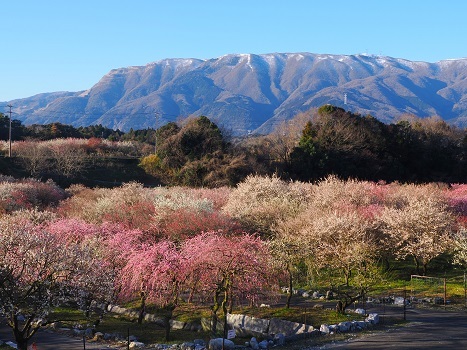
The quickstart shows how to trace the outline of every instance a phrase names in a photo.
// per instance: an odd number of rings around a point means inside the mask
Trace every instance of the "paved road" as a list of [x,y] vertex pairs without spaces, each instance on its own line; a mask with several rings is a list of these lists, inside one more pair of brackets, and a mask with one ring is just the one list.
[[339,342],[316,347],[306,347],[305,350],[326,349],[370,349],[374,350],[383,349],[421,349],[425,350],[436,349],[467,349],[467,313],[463,312],[456,312],[440,310],[418,309],[408,309],[406,315],[408,321],[410,321],[406,326],[398,328],[394,328],[384,331],[372,333],[343,342]]
[[[64,349],[69,350],[84,350],[83,341],[78,338],[69,337],[58,333],[53,333],[46,331],[40,331],[35,334],[30,344],[34,341],[36,342],[37,350],[60,350]],[[0,327],[0,340],[3,340],[5,342],[10,341],[14,341],[12,330],[7,326],[2,323]],[[85,347],[86,350],[93,350],[108,349],[105,345],[86,342]]]

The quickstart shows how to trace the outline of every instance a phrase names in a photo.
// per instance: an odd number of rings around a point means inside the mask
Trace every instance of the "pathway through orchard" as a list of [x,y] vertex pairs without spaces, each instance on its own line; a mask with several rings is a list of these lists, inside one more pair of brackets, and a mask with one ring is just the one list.
[[[404,326],[398,327],[391,327],[363,334],[358,334],[348,341],[332,342],[318,346],[314,346],[308,341],[287,344],[283,349],[292,350],[359,349],[370,349],[375,350],[396,348],[400,350],[409,349],[422,349],[427,350],[434,349],[467,349],[467,313],[462,311],[446,311],[442,309],[408,309],[406,313],[408,323]],[[41,330],[34,338],[38,350],[55,350],[59,349],[76,350],[84,349],[81,339]],[[379,312],[384,320],[385,317],[402,317],[402,308],[388,307],[383,310],[379,308],[371,311]],[[13,340],[11,329],[2,322],[0,329],[0,340],[9,341]],[[92,350],[109,349],[108,345],[86,342],[86,350]]]
[[441,309],[408,309],[406,314],[409,323],[405,326],[372,332],[354,338],[346,341],[331,343],[317,347],[318,346],[305,346],[301,347],[302,350],[345,349],[370,349],[374,350],[387,349],[397,349],[399,350],[410,349],[436,350],[441,349],[467,349],[467,313],[460,311],[454,312]]
[[[71,337],[51,331],[40,331],[32,338],[36,345],[37,350],[59,350],[63,349],[70,350],[83,350],[84,348],[82,339]],[[2,322],[0,326],[0,340],[5,342],[10,341],[14,342],[12,330]],[[85,347],[86,350],[91,350],[110,349],[104,344],[98,344],[90,342],[86,342]]]

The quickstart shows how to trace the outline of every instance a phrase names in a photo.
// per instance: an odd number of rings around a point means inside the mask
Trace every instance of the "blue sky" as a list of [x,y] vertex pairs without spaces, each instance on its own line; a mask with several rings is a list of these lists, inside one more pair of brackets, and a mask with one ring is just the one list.
[[190,0],[128,0],[2,0],[0,10],[2,21],[0,36],[2,51],[0,58],[0,101],[28,97],[41,92],[86,90],[91,87],[105,74],[114,68],[145,64],[165,58],[213,58],[232,53],[309,52],[315,53],[346,54],[365,53],[432,62],[446,59],[467,57],[467,1],[463,0],[373,0],[283,0],[234,0]]

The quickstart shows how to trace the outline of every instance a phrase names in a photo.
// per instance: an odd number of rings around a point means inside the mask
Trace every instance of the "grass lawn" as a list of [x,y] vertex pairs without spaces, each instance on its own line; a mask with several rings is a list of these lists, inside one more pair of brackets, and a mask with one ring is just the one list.
[[[443,278],[446,278],[446,290],[447,300],[452,301],[448,308],[465,308],[463,271],[453,269],[437,269],[429,272],[431,277],[438,277],[436,284],[414,285],[410,280],[411,266],[409,261],[396,262],[384,281],[378,285],[373,286],[372,292],[368,295],[373,297],[386,296],[403,296],[405,291],[408,297],[416,290],[419,296],[433,297],[437,296],[444,297],[444,282]],[[316,329],[322,324],[335,324],[343,321],[363,319],[363,317],[352,313],[347,315],[338,314],[334,309],[335,301],[330,302],[307,299],[294,295],[292,305],[288,310],[284,306],[268,307],[263,308],[244,306],[235,306],[233,313],[248,315],[253,317],[267,319],[275,318],[313,325]],[[153,323],[144,322],[140,325],[134,320],[115,314],[106,314],[94,330],[104,333],[118,333],[124,338],[129,334],[137,337],[137,339],[147,344],[158,343],[171,343],[165,341],[165,329]],[[92,314],[90,318],[84,317],[84,313],[70,308],[58,308],[50,315],[50,319],[60,320],[64,327],[73,327],[78,324],[84,328],[91,327],[99,317]],[[175,309],[173,315],[173,320],[201,324],[201,318],[211,319],[211,313],[208,306],[199,306],[184,303]],[[206,331],[196,332],[185,330],[171,330],[172,343],[178,343],[200,339],[208,340],[212,337],[211,333]],[[133,304],[122,305],[126,308],[138,309],[138,301]],[[147,313],[155,313],[156,309],[148,306]],[[235,343],[241,344],[246,340],[236,338]],[[443,307],[443,305],[430,305],[424,306],[435,307]],[[321,303],[323,307],[313,307]],[[219,312],[220,323],[223,317]],[[394,320],[395,323],[402,320]],[[443,283],[439,283],[440,279]]]
[[[203,339],[207,341],[212,337],[211,332],[206,331],[196,332],[185,330],[171,330],[171,341],[165,342],[165,330],[161,327],[153,323],[145,322],[139,324],[135,321],[119,315],[109,313],[103,318],[95,328],[97,332],[119,334],[125,339],[128,334],[136,336],[138,340],[147,344],[156,343],[177,343],[193,341],[195,339]],[[351,319],[361,319],[362,317],[355,314],[347,315],[341,315],[333,310],[327,310],[323,308],[317,308],[298,306],[294,306],[288,309],[284,307],[259,308],[249,307],[243,307],[233,312],[243,314],[259,318],[277,318],[300,323],[307,323],[319,328],[320,325],[324,323],[332,324]],[[66,308],[58,308],[50,315],[50,319],[60,320],[63,327],[72,327],[79,324],[83,328],[91,327],[98,316],[93,314],[89,319],[85,317],[83,312],[74,309]],[[196,307],[190,304],[184,304],[174,310],[174,319],[184,322],[195,322],[200,323],[202,318],[210,318],[210,311],[208,307]],[[246,339],[236,338],[234,341],[239,344],[244,344]]]

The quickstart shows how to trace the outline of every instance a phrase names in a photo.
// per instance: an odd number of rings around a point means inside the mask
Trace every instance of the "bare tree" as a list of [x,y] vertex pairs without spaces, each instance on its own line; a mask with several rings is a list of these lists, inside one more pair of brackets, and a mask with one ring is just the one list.
[[52,159],[54,163],[55,171],[60,175],[67,177],[71,176],[82,171],[85,165],[86,154],[85,150],[81,148],[76,144],[72,142],[72,139],[67,139],[63,140],[56,140],[50,144],[50,150]]
[[266,144],[269,152],[272,159],[283,164],[288,164],[290,161],[290,155],[295,147],[298,145],[303,130],[306,122],[310,121],[315,112],[314,109],[303,113],[300,113],[292,119],[283,121],[274,129],[272,133],[265,137],[264,141]]
[[47,170],[50,166],[49,161],[50,152],[44,143],[36,141],[22,141],[13,143],[14,152],[20,160],[25,168],[27,169],[31,176],[37,176],[42,172]]

